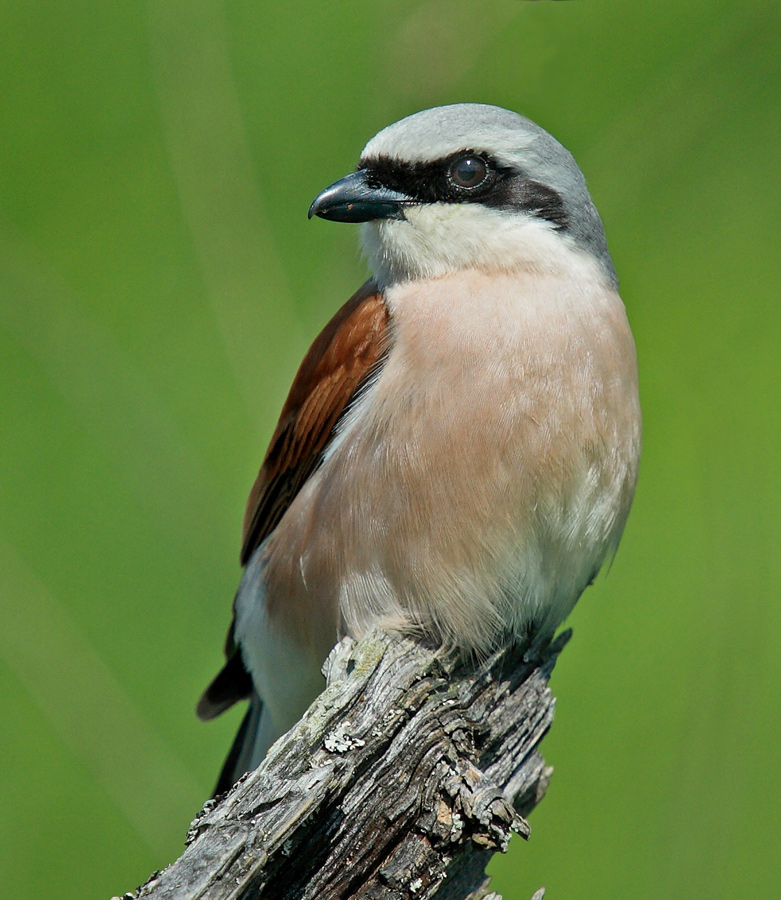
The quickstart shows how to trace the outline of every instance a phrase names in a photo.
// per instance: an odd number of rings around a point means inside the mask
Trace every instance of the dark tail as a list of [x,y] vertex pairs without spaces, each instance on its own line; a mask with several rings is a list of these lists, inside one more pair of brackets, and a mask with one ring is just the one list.
[[261,717],[263,709],[263,705],[259,696],[253,692],[250,704],[241,724],[222,769],[213,794],[215,797],[228,791],[243,774],[256,766],[257,762],[252,762],[257,756],[256,744],[260,734]]

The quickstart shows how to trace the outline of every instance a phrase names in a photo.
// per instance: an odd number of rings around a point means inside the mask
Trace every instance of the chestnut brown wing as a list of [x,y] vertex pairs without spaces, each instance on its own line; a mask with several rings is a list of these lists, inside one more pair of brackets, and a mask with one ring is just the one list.
[[[384,359],[389,340],[389,313],[384,299],[374,282],[369,281],[339,310],[318,336],[307,353],[295,377],[259,473],[249,495],[244,521],[241,563],[245,566],[255,550],[274,529],[307,479],[319,465],[336,426],[363,385]],[[228,661],[206,690],[197,707],[199,718],[212,719],[238,700],[248,698],[252,689],[252,682],[242,663],[233,639],[233,623],[228,633],[225,650]]]
[[262,466],[250,493],[245,513],[241,562],[245,566],[253,552],[273,530],[306,480],[320,462],[337,423],[362,385],[382,359],[387,347],[389,318],[385,301],[372,281],[365,284],[336,314],[319,335],[306,355],[295,377]]

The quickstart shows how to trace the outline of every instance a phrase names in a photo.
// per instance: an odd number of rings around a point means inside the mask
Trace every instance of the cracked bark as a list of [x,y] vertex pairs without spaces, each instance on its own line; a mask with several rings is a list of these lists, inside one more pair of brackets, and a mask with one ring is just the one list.
[[222,798],[208,802],[192,823],[183,856],[124,898],[135,900],[294,900],[357,898],[364,900],[476,900],[499,897],[489,891],[485,866],[495,851],[505,851],[512,831],[528,839],[530,829],[524,817],[543,798],[551,773],[537,749],[552,722],[555,702],[547,682],[569,631],[549,645],[506,648],[479,665],[463,663],[409,640],[374,631],[358,643],[347,638],[335,647],[325,666],[329,685],[301,721],[274,745],[262,765]]

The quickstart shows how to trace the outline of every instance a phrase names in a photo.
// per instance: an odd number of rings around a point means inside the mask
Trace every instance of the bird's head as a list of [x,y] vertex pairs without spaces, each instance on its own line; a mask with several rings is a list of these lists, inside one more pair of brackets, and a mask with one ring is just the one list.
[[601,223],[582,174],[571,154],[543,129],[517,113],[489,105],[464,103],[423,110],[383,129],[365,146],[356,171],[326,188],[312,203],[308,215],[338,221],[363,223],[363,242],[381,287],[411,279],[430,278],[470,268],[503,273],[518,270],[559,271],[582,263],[593,267],[614,286],[616,277]]

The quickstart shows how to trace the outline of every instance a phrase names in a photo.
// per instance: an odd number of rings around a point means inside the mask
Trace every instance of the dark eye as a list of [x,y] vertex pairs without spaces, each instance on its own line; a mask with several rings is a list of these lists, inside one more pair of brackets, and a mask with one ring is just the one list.
[[488,175],[488,167],[485,161],[479,156],[467,155],[458,158],[451,163],[448,174],[453,183],[460,187],[467,188],[474,188],[481,184]]

